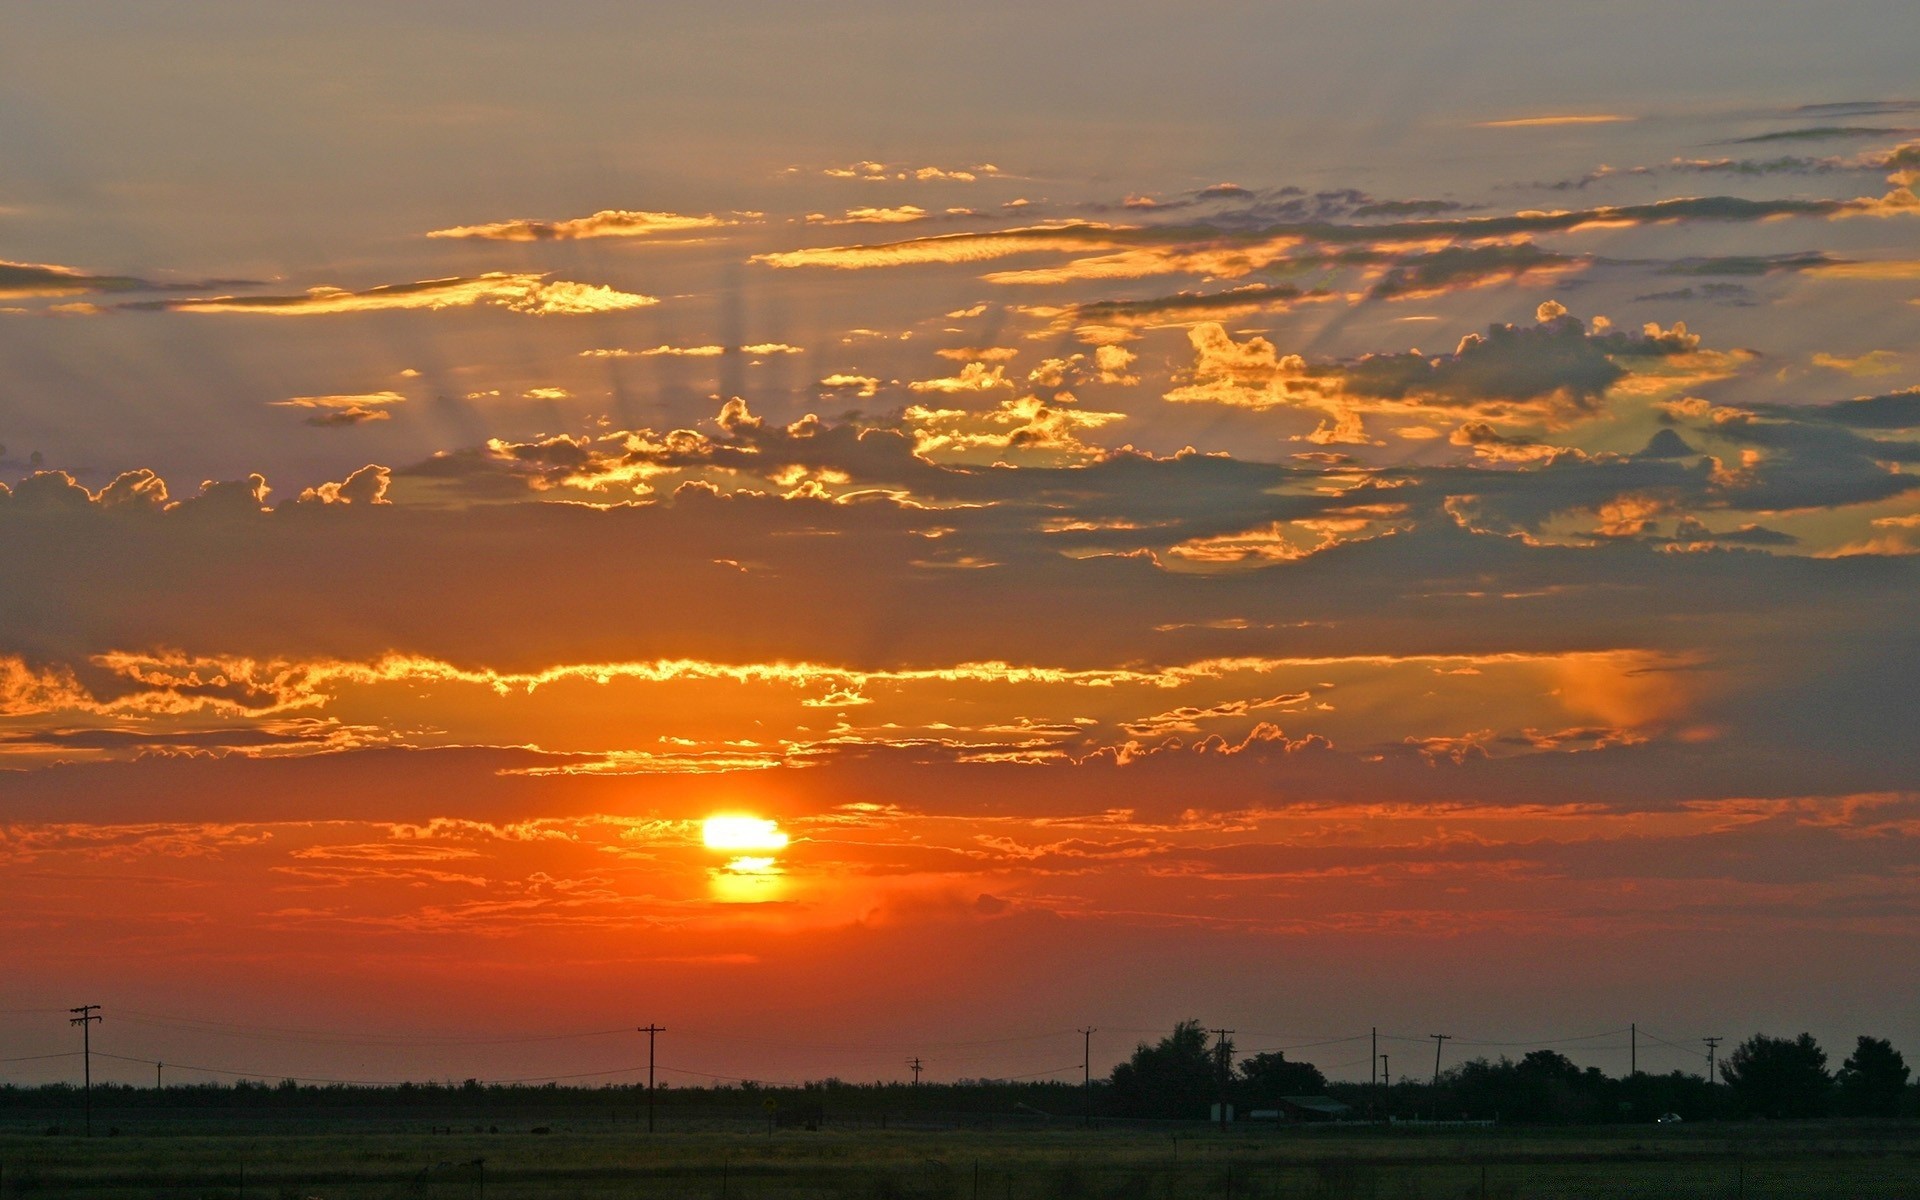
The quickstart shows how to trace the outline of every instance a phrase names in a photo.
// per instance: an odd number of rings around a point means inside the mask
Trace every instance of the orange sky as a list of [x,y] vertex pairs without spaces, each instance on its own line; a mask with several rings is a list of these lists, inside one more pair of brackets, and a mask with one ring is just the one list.
[[[639,1046],[605,1031],[666,1024],[679,1076],[896,1078],[913,1052],[940,1078],[1078,1069],[1078,1026],[1098,1024],[1101,1063],[1190,1016],[1362,1077],[1366,1050],[1322,1039],[1450,1027],[1463,1055],[1547,1044],[1616,1071],[1629,1021],[1679,1040],[1812,1029],[1833,1048],[1864,1032],[1913,1043],[1920,815],[1914,605],[1920,560],[1919,101],[1905,95],[1912,10],[1849,0],[1853,24],[1775,13],[1738,32],[1683,14],[1656,48],[1572,8],[1493,28],[1399,0],[1406,45],[1328,5],[1225,6],[1201,22],[1122,2],[1096,26],[991,3],[962,31],[914,5],[705,10],[580,4],[533,28],[516,8],[237,14],[214,5],[30,13],[1,55],[0,316],[0,943],[0,1060],[65,1051],[67,1006],[101,1002],[112,1053],[280,1076],[516,1078],[632,1067]],[[716,813],[777,821],[784,845],[708,847],[701,823]],[[1022,69],[1034,44],[1084,46],[1047,78]],[[0,1081],[66,1077],[69,1061],[0,1062]],[[1641,1064],[1696,1068],[1670,1047]]]

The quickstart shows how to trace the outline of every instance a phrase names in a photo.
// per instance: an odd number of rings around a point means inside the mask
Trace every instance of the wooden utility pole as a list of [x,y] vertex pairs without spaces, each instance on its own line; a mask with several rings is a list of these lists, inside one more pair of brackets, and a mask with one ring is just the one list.
[[1098,1031],[1093,1027],[1086,1027],[1079,1030],[1083,1036],[1083,1095],[1084,1125],[1090,1128],[1092,1113],[1090,1083],[1090,1043],[1091,1033]]
[[1211,1031],[1219,1038],[1217,1050],[1219,1095],[1218,1110],[1220,1129],[1224,1132],[1227,1128],[1229,1120],[1228,1089],[1231,1072],[1231,1044],[1228,1039],[1234,1031],[1227,1029],[1216,1029]]
[[920,1081],[920,1075],[923,1069],[923,1064],[921,1059],[917,1055],[906,1062],[913,1074],[913,1085],[917,1087]]
[[90,1058],[90,1025],[103,1020],[96,1012],[102,1006],[89,1004],[69,1009],[70,1013],[79,1014],[70,1018],[70,1025],[79,1025],[83,1030],[83,1080],[85,1135],[91,1137]]
[[1433,1086],[1437,1089],[1439,1083],[1441,1060],[1441,1052],[1445,1040],[1450,1040],[1454,1035],[1434,1034],[1429,1036],[1436,1041],[1436,1055],[1433,1079]]
[[666,1030],[651,1023],[646,1027],[639,1027],[636,1031],[647,1033],[649,1040],[647,1126],[649,1134],[655,1132],[655,1039],[657,1034]]

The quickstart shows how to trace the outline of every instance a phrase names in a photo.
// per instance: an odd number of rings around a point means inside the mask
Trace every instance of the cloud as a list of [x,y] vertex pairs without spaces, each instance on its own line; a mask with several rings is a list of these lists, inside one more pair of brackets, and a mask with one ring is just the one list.
[[1548,127],[1621,123],[1636,120],[1632,117],[1614,114],[1573,114],[1569,115],[1543,115],[1487,121],[1477,123],[1479,128],[1511,128]]
[[1802,422],[1815,422],[1859,429],[1901,430],[1920,429],[1920,386],[1901,391],[1818,404],[1759,404],[1746,406],[1748,411],[1771,417]]
[[1813,126],[1771,131],[1745,137],[1729,139],[1727,144],[1762,144],[1783,141],[1810,141],[1844,139],[1908,134],[1915,131],[1907,128],[1893,127],[1832,126]]
[[129,303],[125,308],[200,313],[243,313],[282,316],[321,315],[378,311],[434,310],[485,305],[536,315],[573,315],[630,310],[659,303],[655,297],[622,292],[608,287],[547,278],[546,274],[494,272],[475,277],[456,277],[382,286],[356,291],[320,286],[299,295],[235,297],[227,296]]
[[937,392],[949,394],[986,391],[1014,387],[1004,375],[1005,367],[998,365],[990,366],[980,361],[968,361],[957,376],[911,381],[908,386],[915,393]]
[[663,212],[623,210],[604,210],[587,217],[555,221],[523,219],[431,230],[425,236],[433,238],[525,242],[620,237],[626,238],[684,234],[703,230],[737,225],[741,220],[711,214],[694,216]]
[[309,426],[324,428],[348,427],[364,423],[390,420],[391,414],[385,409],[354,406],[313,414],[305,418],[303,423]]
[[1876,376],[1897,373],[1900,369],[1904,356],[1896,352],[1884,350],[1871,350],[1852,358],[1817,351],[1811,358],[1812,365],[1860,377]]
[[1325,420],[1308,438],[1325,443],[1367,444],[1359,418],[1364,411],[1425,413],[1470,410],[1485,420],[1563,418],[1595,412],[1609,389],[1629,378],[1630,370],[1661,359],[1691,361],[1700,340],[1679,324],[1669,331],[1650,325],[1638,335],[1590,330],[1557,303],[1541,304],[1536,325],[1497,324],[1463,338],[1452,353],[1430,355],[1415,351],[1312,364],[1299,355],[1281,355],[1270,341],[1258,336],[1236,343],[1218,323],[1201,323],[1189,331],[1196,362],[1186,381],[1164,394],[1169,401],[1218,403],[1258,409],[1297,407],[1322,411]]
[[847,270],[913,265],[971,263],[1036,252],[1069,251],[1114,244],[1112,227],[1095,223],[1057,226],[1020,227],[988,234],[960,233],[876,245],[826,247],[754,254],[750,261],[777,268],[823,267]]
[[830,391],[849,391],[861,398],[872,398],[877,392],[880,382],[879,378],[860,374],[843,372],[828,375],[818,381],[818,387]]
[[1510,244],[1500,243],[1471,247],[1449,247],[1433,252],[1405,257],[1393,263],[1367,293],[1374,299],[1426,299],[1465,289],[1500,283],[1519,285],[1542,285],[1588,267],[1592,260],[1543,250],[1529,241]]
[[639,350],[625,349],[590,349],[579,352],[581,357],[622,359],[627,358],[670,357],[718,357],[727,351],[724,346],[713,344],[693,346],[677,346],[668,344]]
[[[944,168],[936,166],[915,166],[908,164],[892,164],[869,160],[862,160],[841,166],[821,168],[820,173],[830,178],[857,180],[865,182],[939,182],[972,183],[1002,175],[1001,169],[989,162],[962,168]],[[796,173],[800,168],[789,168]]]
[[61,265],[0,261],[0,300],[74,296],[83,294],[193,290],[219,286],[251,286],[253,280],[213,280],[188,283],[155,281],[128,276],[100,275]]
[[928,215],[925,209],[910,204],[896,207],[864,207],[848,208],[841,217],[831,217],[822,213],[808,214],[805,219],[808,223],[831,225],[866,224],[897,224],[917,222],[926,219]]
[[[728,347],[716,344],[685,346],[666,344],[643,349],[597,348],[580,351],[579,357],[605,359],[668,357],[709,358],[721,356],[729,352]],[[799,354],[804,352],[802,348],[784,343],[770,342],[748,344],[734,348],[738,353],[756,356],[765,356]]]
[[1206,319],[1221,320],[1256,312],[1286,311],[1299,302],[1332,298],[1332,293],[1324,290],[1306,291],[1292,285],[1270,285],[1254,284],[1212,293],[1185,292],[1145,299],[1097,301],[1074,306],[1070,311],[1075,320],[1092,324],[1117,326],[1180,324]]
[[374,393],[301,396],[270,402],[271,406],[331,410],[386,406],[403,403],[407,397],[392,391],[383,391]]

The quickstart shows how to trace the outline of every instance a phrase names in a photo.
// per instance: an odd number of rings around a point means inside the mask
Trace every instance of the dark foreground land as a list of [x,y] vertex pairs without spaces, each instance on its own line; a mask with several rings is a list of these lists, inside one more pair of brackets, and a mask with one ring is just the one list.
[[742,1200],[1125,1198],[1219,1197],[1520,1198],[1575,1197],[1920,1197],[1920,1122],[1813,1122],[1568,1128],[1310,1127],[1218,1130],[1198,1125],[1115,1128],[882,1129],[646,1131],[633,1125],[379,1128],[314,1121],[247,1128],[200,1120],[80,1137],[77,1131],[0,1131],[0,1198],[109,1200],[513,1200],[539,1198],[721,1197]]

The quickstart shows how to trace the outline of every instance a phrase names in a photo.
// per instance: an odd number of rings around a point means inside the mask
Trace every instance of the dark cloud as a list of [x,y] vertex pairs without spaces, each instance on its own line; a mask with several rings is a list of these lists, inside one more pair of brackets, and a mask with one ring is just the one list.
[[192,282],[161,282],[129,276],[98,275],[67,266],[0,261],[0,299],[68,296],[85,294],[195,290],[217,287],[235,287],[258,286],[254,281],[217,279]]
[[1819,404],[1791,405],[1752,405],[1750,410],[1764,415],[1798,421],[1826,423],[1860,429],[1902,430],[1920,428],[1920,388],[1911,388],[1902,391]]
[[1913,128],[1898,127],[1827,126],[1810,127],[1772,131],[1756,135],[1728,140],[1725,144],[1760,144],[1784,141],[1813,141],[1903,135],[1917,132]]
[[1370,290],[1369,295],[1376,299],[1388,299],[1431,296],[1458,288],[1577,270],[1589,264],[1591,259],[1547,251],[1529,242],[1450,248],[1401,258]]

